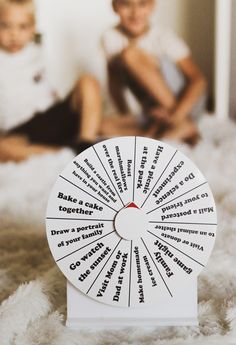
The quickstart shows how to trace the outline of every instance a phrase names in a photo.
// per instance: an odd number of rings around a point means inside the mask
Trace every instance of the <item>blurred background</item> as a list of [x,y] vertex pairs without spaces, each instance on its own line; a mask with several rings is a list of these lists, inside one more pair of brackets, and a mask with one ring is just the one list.
[[236,117],[236,99],[235,95],[236,85],[236,63],[235,65],[236,59],[236,3],[234,0],[232,3],[232,9],[231,14],[232,12],[231,24],[232,22],[231,29],[231,40],[230,44],[231,50],[230,48],[231,54],[231,58],[230,67],[231,65],[230,72],[230,113],[235,119]]
[[[205,74],[208,80],[209,92],[208,109],[213,112],[217,104],[216,94],[221,95],[221,103],[218,107],[222,117],[228,116],[230,106],[230,115],[236,117],[236,102],[234,94],[236,75],[236,68],[233,62],[236,58],[235,18],[236,14],[236,1],[228,0],[158,0],[153,20],[172,28],[185,39],[192,50],[193,56]],[[98,76],[100,80],[104,82],[105,74],[105,66],[99,49],[100,37],[105,29],[115,23],[117,19],[111,9],[111,0],[36,0],[38,9],[38,31],[44,33],[48,54],[49,62],[54,73],[55,81],[61,85],[61,92],[65,93],[75,80],[78,70],[84,71],[90,71]],[[218,54],[224,54],[223,58]],[[231,56],[231,64],[228,63]]]
[[[232,121],[227,121],[230,117],[236,119],[236,99],[235,95],[236,83],[236,0],[158,0],[153,20],[172,28],[184,38],[192,50],[194,58],[208,79],[209,90],[208,111],[212,116],[203,116],[200,125],[201,140],[194,150],[180,145],[180,149],[190,157],[204,173],[212,188],[218,207],[220,228],[217,247],[210,268],[206,272],[200,285],[200,298],[207,322],[209,318],[209,307],[213,314],[218,310],[219,316],[212,315],[214,337],[217,328],[221,335],[229,331],[229,316],[233,309],[225,310],[236,303],[235,261],[236,221],[235,215],[236,193],[235,173],[236,127]],[[75,156],[71,150],[65,149],[58,152],[44,155],[36,155],[21,163],[0,163],[0,286],[0,302],[13,293],[19,285],[39,277],[43,279],[47,291],[53,298],[53,308],[64,314],[66,308],[65,291],[65,282],[52,259],[45,236],[45,212],[50,191],[58,175]],[[104,30],[118,21],[111,8],[111,0],[36,0],[38,12],[38,32],[42,34],[45,44],[48,61],[54,81],[60,90],[61,95],[66,95],[78,77],[79,73],[90,72],[95,74],[105,87],[106,69],[100,47],[100,37]],[[17,303],[23,302],[14,309],[14,300],[10,300],[10,314],[2,315],[4,335],[7,331],[8,325],[18,325],[15,318],[10,320],[9,315],[22,320],[26,317],[24,305],[27,304],[27,313],[34,304],[25,292],[23,298],[19,293]],[[37,294],[27,289],[33,301],[38,301],[44,306],[44,299],[40,300]],[[48,338],[47,319],[42,319],[46,328],[45,334]],[[30,343],[27,337],[26,344],[39,344],[36,338]],[[29,324],[35,327],[33,316],[29,318]],[[51,319],[53,330],[55,334],[55,322]],[[40,328],[39,337],[42,333],[41,323],[37,323]],[[17,343],[15,332],[12,342]],[[218,343],[222,345],[222,337]],[[222,324],[227,328],[223,331]],[[219,325],[214,321],[219,319]]]

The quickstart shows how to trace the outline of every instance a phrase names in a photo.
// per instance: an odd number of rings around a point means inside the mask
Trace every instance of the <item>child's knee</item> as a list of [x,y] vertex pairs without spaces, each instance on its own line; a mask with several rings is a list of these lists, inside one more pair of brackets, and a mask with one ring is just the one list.
[[77,84],[77,89],[78,87],[80,91],[87,91],[91,92],[93,91],[96,93],[100,93],[100,87],[99,82],[92,76],[87,74],[82,76],[81,77]]
[[137,60],[138,52],[136,47],[134,46],[128,46],[123,50],[121,54],[121,58],[124,64],[126,65],[130,65],[135,61]]

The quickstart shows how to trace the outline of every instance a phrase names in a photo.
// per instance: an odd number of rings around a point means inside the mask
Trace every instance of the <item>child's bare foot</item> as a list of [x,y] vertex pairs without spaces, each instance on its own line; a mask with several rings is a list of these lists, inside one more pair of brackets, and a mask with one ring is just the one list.
[[40,154],[48,152],[56,151],[59,149],[54,147],[34,144],[32,144],[25,138],[21,136],[10,136],[8,137],[4,137],[0,139],[0,162],[6,162],[10,161],[19,162],[27,159],[32,155],[36,154]]
[[162,139],[170,139],[183,141],[192,146],[196,145],[200,137],[199,131],[198,130],[196,126],[191,119],[187,119],[183,121],[177,126],[173,127],[171,127],[163,133]]

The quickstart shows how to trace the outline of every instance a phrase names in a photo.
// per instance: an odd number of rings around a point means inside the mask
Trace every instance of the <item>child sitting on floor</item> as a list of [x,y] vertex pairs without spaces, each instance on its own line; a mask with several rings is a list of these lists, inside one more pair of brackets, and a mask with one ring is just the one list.
[[191,142],[195,140],[198,134],[197,129],[193,119],[203,108],[206,85],[205,78],[193,60],[189,49],[185,42],[170,30],[162,28],[158,25],[150,25],[150,18],[154,10],[155,0],[113,0],[113,9],[119,17],[119,24],[106,32],[103,37],[102,42],[108,64],[109,84],[109,90],[114,102],[122,114],[129,111],[125,95],[128,87],[141,105],[143,115],[141,121],[126,116],[118,118],[111,118],[107,123],[108,130],[113,135],[127,134],[127,128],[132,128],[133,134],[178,139]]
[[91,76],[82,76],[69,96],[64,100],[59,99],[56,89],[51,85],[43,56],[42,45],[34,43],[35,33],[35,11],[33,0],[0,0],[0,161],[11,160],[20,161],[35,153],[41,153],[59,146],[69,146],[79,151],[87,147],[97,138],[97,134],[100,127],[100,98],[99,85]]

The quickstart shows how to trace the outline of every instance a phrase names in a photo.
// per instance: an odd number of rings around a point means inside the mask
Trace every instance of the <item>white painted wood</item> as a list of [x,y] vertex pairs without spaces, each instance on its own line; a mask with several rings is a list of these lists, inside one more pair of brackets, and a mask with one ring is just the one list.
[[197,278],[185,283],[186,284],[181,283],[181,287],[177,290],[177,294],[174,299],[167,298],[163,298],[158,305],[146,307],[140,310],[137,308],[125,308],[113,307],[96,301],[89,298],[78,290],[67,281],[67,319],[66,326],[75,330],[82,330],[89,329],[90,331],[105,330],[111,329],[115,330],[123,329],[129,327],[140,327],[144,329],[153,330],[158,327],[169,326],[198,326],[197,285]]
[[229,118],[229,109],[230,87],[230,66],[231,32],[231,12],[232,4],[231,0],[217,0],[216,13],[216,82],[215,86],[216,108],[216,115],[218,119],[223,120]]

